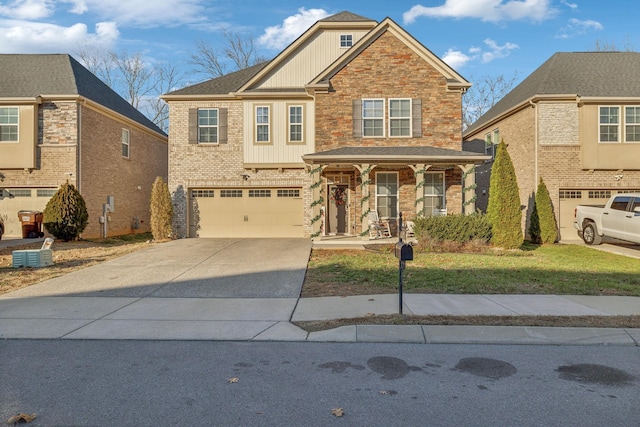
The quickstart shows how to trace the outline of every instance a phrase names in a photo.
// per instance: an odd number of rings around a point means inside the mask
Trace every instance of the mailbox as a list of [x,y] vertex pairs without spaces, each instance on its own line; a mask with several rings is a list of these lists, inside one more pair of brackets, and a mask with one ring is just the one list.
[[395,247],[395,255],[399,260],[404,261],[413,261],[413,249],[411,245],[403,242],[398,242]]

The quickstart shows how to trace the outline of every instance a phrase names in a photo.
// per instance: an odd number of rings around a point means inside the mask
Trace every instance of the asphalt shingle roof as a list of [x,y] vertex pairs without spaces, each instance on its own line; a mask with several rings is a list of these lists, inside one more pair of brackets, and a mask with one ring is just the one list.
[[392,162],[399,159],[424,159],[448,161],[455,160],[464,161],[465,159],[470,160],[487,157],[475,152],[461,151],[430,146],[390,146],[366,147],[353,146],[334,149],[321,152],[311,153],[302,157],[309,160],[333,160],[337,161],[344,160],[350,162],[360,159],[375,159],[382,162],[387,161]]
[[488,122],[527,100],[538,95],[561,95],[572,94],[584,97],[640,97],[640,53],[634,52],[561,52],[555,54],[551,57],[467,129],[463,132],[468,135]]
[[0,54],[0,98],[7,97],[25,97],[73,95],[79,95],[110,109],[158,133],[165,134],[161,129],[108,86],[68,54]]
[[375,22],[374,20],[352,13],[348,11],[342,11],[342,12],[335,14],[320,20],[320,22],[352,22],[371,21]]
[[237,90],[240,88],[271,62],[266,61],[248,68],[233,72],[220,77],[211,79],[204,82],[183,88],[166,94],[167,95],[224,95]]

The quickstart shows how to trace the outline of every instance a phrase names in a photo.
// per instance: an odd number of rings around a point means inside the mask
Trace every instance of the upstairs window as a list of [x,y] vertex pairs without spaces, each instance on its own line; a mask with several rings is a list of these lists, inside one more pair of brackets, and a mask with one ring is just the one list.
[[218,116],[219,114],[218,109],[198,109],[198,143],[218,143],[218,123],[219,125]]
[[363,133],[364,137],[384,137],[384,99],[362,99],[362,111]]
[[256,138],[256,142],[261,143],[270,143],[270,106],[257,106],[255,109],[256,117],[255,121],[256,125],[255,132]]
[[499,129],[496,129],[493,131],[485,134],[485,154],[495,157],[496,147],[500,142],[500,138]]
[[599,142],[619,142],[619,130],[620,120],[619,113],[620,107],[615,106],[613,107],[599,107]]
[[130,157],[130,135],[129,130],[125,129],[122,129],[122,138],[121,142],[122,148],[122,155],[125,159]]
[[625,142],[640,142],[640,107],[636,106],[630,107],[625,107]]
[[346,34],[348,35],[340,35],[340,47],[343,48],[347,48],[352,46],[353,44],[353,38],[351,34]]
[[288,138],[289,142],[296,143],[303,142],[303,107],[300,105],[293,105],[288,107],[289,113],[288,117],[289,121],[289,129]]
[[411,104],[411,99],[389,99],[389,135],[392,137],[411,137],[411,113],[412,109]]
[[0,142],[18,142],[18,133],[19,115],[19,111],[18,107],[0,107]]

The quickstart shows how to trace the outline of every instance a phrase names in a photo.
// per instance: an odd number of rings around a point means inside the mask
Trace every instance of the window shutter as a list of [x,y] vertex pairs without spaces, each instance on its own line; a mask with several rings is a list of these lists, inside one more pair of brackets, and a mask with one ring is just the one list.
[[353,138],[362,138],[362,100],[357,99],[353,101],[352,106],[353,112],[352,110],[353,128]]
[[224,144],[228,143],[228,131],[227,133],[228,125],[228,108],[219,108],[218,112],[219,116],[218,129],[219,134],[218,137],[218,141],[220,144]]
[[422,137],[422,103],[421,99],[412,99],[412,137],[417,138]]
[[195,108],[190,108],[188,114],[188,139],[190,144],[198,144],[198,110]]

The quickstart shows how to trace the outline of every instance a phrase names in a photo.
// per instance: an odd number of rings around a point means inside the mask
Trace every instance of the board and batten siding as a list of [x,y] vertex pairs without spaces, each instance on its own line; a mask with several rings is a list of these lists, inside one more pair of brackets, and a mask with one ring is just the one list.
[[294,54],[278,68],[273,71],[261,82],[256,87],[261,89],[270,88],[297,87],[303,87],[349,49],[340,47],[340,35],[352,35],[353,45],[369,32],[365,30],[357,30],[345,29],[343,30],[324,30],[300,46]]
[[[315,111],[313,101],[302,100],[298,101],[290,100],[268,100],[264,102],[258,101],[247,101],[243,102],[245,120],[244,121],[244,145],[243,149],[244,155],[244,163],[254,164],[259,163],[298,163],[303,164],[301,156],[313,152],[315,145],[315,132],[314,123]],[[303,130],[305,140],[301,143],[288,143],[288,105],[303,105],[304,109]],[[269,106],[271,111],[270,124],[271,141],[267,143],[255,143],[255,110],[256,106]]]

